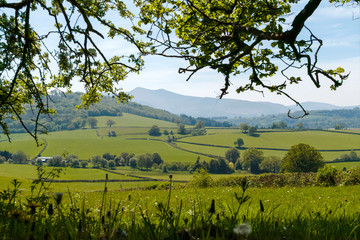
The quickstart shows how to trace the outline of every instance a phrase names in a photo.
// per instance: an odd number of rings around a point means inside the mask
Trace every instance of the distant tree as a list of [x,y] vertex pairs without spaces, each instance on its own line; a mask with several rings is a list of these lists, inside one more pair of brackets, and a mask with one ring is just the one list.
[[137,161],[135,157],[134,157],[130,159],[129,162],[129,166],[132,168],[136,168],[137,166]]
[[149,154],[144,154],[137,157],[137,163],[136,161],[137,167],[138,167],[142,169],[144,168],[148,169],[152,167],[153,161],[152,163],[151,155]]
[[87,120],[91,128],[93,128],[93,129],[97,127],[98,121],[97,119],[92,117],[88,117]]
[[80,163],[79,160],[75,159],[73,160],[71,160],[70,165],[70,167],[75,168],[79,168],[80,167]]
[[198,121],[194,127],[196,129],[200,129],[205,128],[205,126],[204,122],[200,120],[201,121]]
[[18,151],[12,154],[12,163],[17,164],[23,164],[27,163],[27,158],[26,154],[22,151]]
[[18,151],[12,154],[12,163],[17,164],[23,164],[27,163],[27,158],[26,154],[22,151]]
[[322,155],[313,147],[307,144],[300,143],[291,147],[291,148],[286,154],[282,161],[281,166],[281,171],[286,172],[317,172],[317,170],[325,165]]
[[158,153],[153,153],[151,156],[152,162],[159,165],[165,162],[163,160],[161,157]]
[[80,164],[82,168],[86,168],[88,164],[88,162],[86,161],[81,161]]
[[282,129],[286,129],[287,127],[287,123],[283,121],[282,121],[279,123],[279,127]]
[[254,174],[258,174],[261,172],[260,169],[260,164],[263,160],[264,159],[263,152],[260,150],[253,148],[249,148],[242,153],[241,164],[243,169],[247,169],[248,170],[252,173]]
[[108,164],[108,161],[100,156],[95,156],[91,158],[91,161],[93,165],[93,168],[98,168],[103,167],[101,168],[106,168]]
[[257,128],[255,126],[251,126],[250,128],[249,126],[248,133],[250,136],[256,135],[254,134],[257,132]]
[[244,133],[246,133],[248,131],[249,127],[250,126],[244,123],[241,123],[239,126],[240,130]]
[[116,164],[114,160],[110,160],[108,163],[108,167],[111,169],[115,169]]
[[180,123],[178,127],[178,134],[184,135],[187,134],[187,131],[184,124]]
[[160,129],[157,125],[153,125],[149,131],[148,132],[149,135],[152,136],[160,136],[161,134]]
[[169,132],[166,128],[163,132],[164,135],[169,135]]
[[170,130],[169,134],[172,135],[174,135],[173,130]]
[[225,152],[225,156],[226,160],[228,160],[230,162],[235,163],[238,159],[240,156],[240,152],[235,148],[231,148]]
[[106,123],[107,125],[107,126],[111,128],[111,126],[116,124],[116,122],[111,119],[109,119],[109,121],[108,119]]
[[300,122],[295,125],[296,126],[298,130],[304,130],[305,128],[304,123]]
[[341,123],[340,124],[336,124],[334,127],[335,130],[341,130],[345,129],[345,125]]
[[238,159],[235,164],[235,170],[242,170],[242,167],[240,159]]
[[6,162],[6,158],[2,156],[0,156],[0,164],[4,164],[2,163]]
[[272,129],[276,129],[280,128],[279,124],[277,123],[272,123],[271,128]]
[[352,151],[351,151],[349,155],[349,156],[351,160],[352,161],[356,161],[360,160],[356,152]]
[[102,156],[103,158],[109,161],[110,160],[114,160],[116,157],[117,156],[109,153],[104,153]]
[[238,148],[241,148],[244,144],[244,142],[242,138],[238,138],[234,143]]
[[51,160],[50,158],[47,162],[48,167],[49,166],[58,167],[65,167],[65,160],[64,162],[62,156],[58,155],[54,156],[53,156]]
[[9,152],[5,150],[6,151],[0,151],[0,156],[6,157],[5,158],[6,160],[10,159],[12,156],[13,155]]
[[281,168],[281,158],[276,156],[266,156],[263,161],[259,164],[260,169],[262,172],[273,173],[279,173]]

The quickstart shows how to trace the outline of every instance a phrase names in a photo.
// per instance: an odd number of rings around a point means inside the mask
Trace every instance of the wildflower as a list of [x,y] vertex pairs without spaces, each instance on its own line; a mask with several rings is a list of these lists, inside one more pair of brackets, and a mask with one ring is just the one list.
[[215,214],[215,201],[216,200],[212,199],[211,206],[209,210],[209,213],[213,214],[214,212]]
[[62,192],[56,192],[58,193],[54,193],[54,198],[56,202],[57,206],[58,205],[60,204],[62,200],[63,194]]
[[47,210],[49,216],[52,216],[54,212],[53,208],[53,204],[49,204],[48,208],[48,212]]
[[244,224],[240,224],[233,229],[233,232],[238,235],[242,236],[246,236],[245,237],[249,235],[252,231],[252,229],[251,225],[247,223],[242,223]]

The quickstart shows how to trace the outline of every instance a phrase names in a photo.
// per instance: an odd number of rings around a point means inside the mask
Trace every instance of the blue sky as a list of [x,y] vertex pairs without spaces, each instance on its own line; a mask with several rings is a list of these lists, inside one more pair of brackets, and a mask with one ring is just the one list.
[[[347,106],[360,105],[360,19],[354,20],[354,18],[360,18],[360,9],[351,7],[335,7],[325,2],[320,7],[311,18],[307,20],[307,25],[317,37],[323,40],[323,46],[319,55],[319,65],[325,69],[342,66],[346,71],[351,73],[349,77],[337,91],[330,90],[330,82],[324,78],[320,90],[314,86],[303,70],[294,74],[303,77],[304,81],[298,85],[292,85],[287,88],[287,92],[298,101],[303,102],[311,101],[318,102],[323,102],[343,106]],[[186,95],[197,96],[216,97],[220,93],[219,89],[223,87],[223,80],[222,76],[211,70],[205,70],[196,74],[186,83],[186,75],[181,75],[177,72],[179,66],[187,66],[181,60],[171,59],[167,59],[160,57],[147,57],[144,71],[139,75],[132,75],[121,84],[124,90],[129,91],[137,87],[144,87],[150,89],[164,89]],[[232,79],[232,85],[226,98],[240,99],[254,101],[267,101],[289,105],[294,103],[284,96],[279,96],[273,93],[268,92],[264,92],[264,96],[256,92],[252,92],[237,94],[234,89],[239,86],[248,78],[240,75]],[[281,78],[276,77],[273,79],[268,79],[269,82],[281,81]]]
[[[355,8],[351,7],[335,7],[324,0],[314,15],[309,18],[306,24],[318,38],[323,39],[323,46],[319,54],[319,66],[325,69],[343,67],[350,76],[337,91],[330,90],[330,82],[324,78],[321,84],[321,88],[317,89],[306,75],[304,70],[291,73],[292,75],[300,76],[305,80],[298,85],[290,85],[285,91],[299,102],[323,102],[341,106],[351,106],[360,105],[360,7]],[[218,74],[214,70],[206,69],[196,74],[186,83],[186,76],[178,74],[178,68],[187,66],[186,63],[178,59],[171,59],[154,56],[149,56],[145,58],[145,68],[140,75],[131,75],[124,81],[119,84],[125,91],[129,91],[137,87],[142,87],[150,89],[164,89],[185,95],[205,97],[216,97],[220,94],[220,90],[223,86],[223,76]],[[229,94],[224,97],[229,98],[254,101],[266,101],[288,105],[293,105],[293,102],[284,96],[279,96],[274,93],[264,91],[264,96],[256,92],[249,92],[238,94],[234,90],[248,80],[246,75],[240,75],[232,79],[232,85],[229,90]],[[134,47],[120,41],[114,40],[107,39],[99,41],[99,46],[107,56],[111,56],[115,54],[123,55],[134,51]],[[45,20],[44,15],[39,14],[34,16],[37,27],[46,33],[53,23]],[[267,83],[278,83],[285,80],[280,76],[275,76],[274,78],[266,80]],[[80,84],[74,84],[73,91],[82,91]],[[294,7],[299,9],[308,1],[303,0]],[[118,16],[112,16],[114,22],[119,22]]]

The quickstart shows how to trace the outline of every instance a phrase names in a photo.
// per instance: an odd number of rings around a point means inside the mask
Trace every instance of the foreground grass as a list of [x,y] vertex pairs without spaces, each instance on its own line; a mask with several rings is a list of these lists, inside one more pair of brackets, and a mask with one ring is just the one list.
[[360,239],[360,201],[359,197],[360,186],[318,187],[247,188],[247,182],[243,181],[240,187],[221,187],[200,189],[182,185],[172,188],[172,182],[162,185],[169,190],[110,191],[110,183],[103,183],[103,192],[72,192],[51,194],[51,185],[40,180],[32,183],[33,192],[20,192],[21,186],[18,182],[13,182],[14,186],[1,192],[0,205],[0,237],[4,239]]

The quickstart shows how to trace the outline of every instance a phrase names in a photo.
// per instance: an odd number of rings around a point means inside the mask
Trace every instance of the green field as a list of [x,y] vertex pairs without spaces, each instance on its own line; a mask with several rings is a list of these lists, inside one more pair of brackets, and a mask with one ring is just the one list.
[[[229,147],[234,147],[234,141],[238,138],[244,139],[244,148],[265,148],[263,151],[265,156],[276,156],[283,157],[287,151],[281,151],[275,149],[288,149],[293,145],[300,143],[306,143],[320,150],[323,156],[325,161],[330,161],[343,155],[349,153],[351,149],[360,149],[360,135],[352,134],[347,134],[340,131],[333,131],[329,132],[323,131],[272,131],[274,130],[259,131],[258,136],[255,137],[244,134],[237,128],[211,128],[207,129],[207,135],[201,136],[183,136],[176,134],[177,130],[176,124],[164,121],[142,117],[124,113],[122,117],[98,117],[98,128],[69,131],[52,132],[39,138],[42,143],[44,138],[47,143],[46,149],[41,156],[50,156],[66,154],[74,154],[83,160],[87,160],[94,156],[103,154],[107,152],[118,155],[123,152],[139,154],[150,153],[159,153],[166,163],[177,162],[194,163],[199,155],[202,160],[211,160],[204,155],[209,154],[223,157]],[[41,150],[44,146],[37,146],[32,138],[27,134],[11,134],[11,144],[4,139],[0,144],[0,150],[6,150],[10,152],[14,152],[20,150],[24,151],[30,158],[34,158]],[[182,137],[176,143],[180,149],[175,148],[167,143],[168,136],[163,135],[158,137],[153,137],[148,135],[148,131],[152,125],[158,125],[163,130],[173,130],[176,138]],[[106,126],[106,122],[109,118],[113,120],[117,123],[110,128]],[[352,163],[336,164],[338,168],[350,167]],[[116,131],[117,137],[108,137],[108,131]],[[211,145],[219,145],[225,147],[216,147]],[[190,142],[195,144],[184,143],[180,141]],[[336,150],[334,151],[321,151],[323,150]],[[355,152],[360,156],[360,151]],[[344,132],[349,132],[352,130],[348,130]]]

